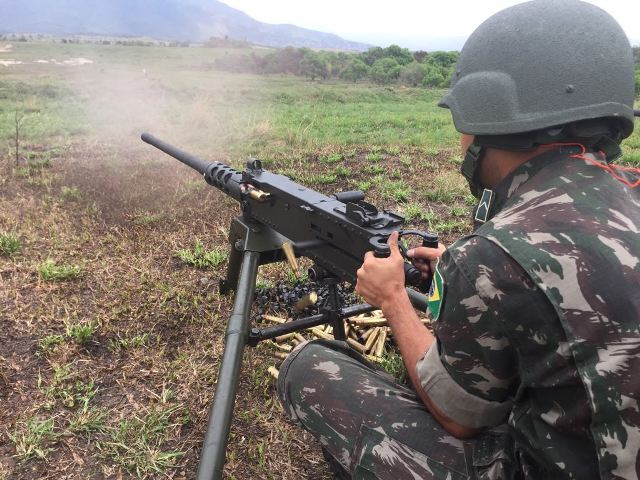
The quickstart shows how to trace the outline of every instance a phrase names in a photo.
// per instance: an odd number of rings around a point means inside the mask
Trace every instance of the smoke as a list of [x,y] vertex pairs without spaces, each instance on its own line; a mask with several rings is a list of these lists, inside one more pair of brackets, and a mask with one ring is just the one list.
[[[60,41],[13,42],[14,48],[0,55],[0,61],[22,62],[1,66],[19,82],[48,84],[64,94],[54,101],[35,89],[32,101],[40,112],[47,112],[48,129],[58,122],[61,135],[44,137],[45,147],[70,146],[62,160],[67,164],[64,181],[87,193],[84,197],[96,202],[99,210],[124,220],[142,211],[154,212],[180,200],[194,184],[203,182],[194,172],[140,140],[140,134],[147,131],[204,158],[231,162],[238,159],[237,149],[251,134],[256,125],[261,125],[262,107],[255,100],[261,88],[260,79],[216,72],[209,67],[219,49],[179,46],[170,47],[152,43],[114,39],[79,38],[70,43]],[[26,118],[26,126],[34,119]]]

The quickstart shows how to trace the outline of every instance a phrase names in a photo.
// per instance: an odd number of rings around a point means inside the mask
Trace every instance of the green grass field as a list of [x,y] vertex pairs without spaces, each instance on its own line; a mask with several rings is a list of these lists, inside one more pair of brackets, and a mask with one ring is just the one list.
[[[222,160],[239,167],[250,154],[262,158],[270,168],[326,193],[357,188],[364,190],[372,203],[404,213],[410,226],[437,231],[447,244],[469,230],[472,200],[458,171],[460,162],[457,136],[447,112],[435,106],[443,91],[355,84],[311,82],[292,77],[221,74],[210,67],[214,57],[230,54],[223,49],[181,48],[19,42],[0,57],[25,63],[0,67],[0,320],[0,479],[63,478],[193,478],[223,347],[224,331],[232,300],[217,293],[217,279],[225,274],[227,225],[239,211],[234,202],[204,184],[197,174],[138,140],[144,130],[205,158]],[[315,442],[284,419],[266,368],[279,362],[265,344],[246,353],[225,471],[226,478],[330,478]],[[626,164],[640,166],[640,135],[637,131],[624,145]],[[283,266],[261,267],[260,282],[265,285],[288,276]],[[82,57],[94,62],[77,66],[50,63]]]

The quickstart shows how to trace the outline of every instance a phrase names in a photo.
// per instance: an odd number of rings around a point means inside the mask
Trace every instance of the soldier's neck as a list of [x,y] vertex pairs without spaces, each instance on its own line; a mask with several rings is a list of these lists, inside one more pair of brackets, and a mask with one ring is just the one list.
[[525,152],[517,152],[487,148],[484,153],[480,164],[479,179],[481,184],[487,188],[493,189],[505,178],[517,168],[527,162],[532,158],[537,156],[545,152],[554,147],[550,145],[542,145],[534,150]]

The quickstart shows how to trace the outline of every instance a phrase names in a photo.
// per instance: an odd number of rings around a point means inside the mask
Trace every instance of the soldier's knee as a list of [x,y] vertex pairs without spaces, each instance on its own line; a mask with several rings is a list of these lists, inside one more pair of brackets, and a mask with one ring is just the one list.
[[284,361],[281,366],[277,384],[278,395],[282,395],[288,387],[302,388],[304,382],[310,379],[312,371],[325,355],[327,347],[322,345],[317,341],[310,341],[302,344],[295,348],[289,356]]
[[277,384],[277,391],[278,397],[286,412],[292,419],[297,420],[296,411],[300,411],[306,395],[314,392],[319,383],[323,382],[322,368],[335,354],[333,342],[321,341],[314,340],[300,345],[287,357],[280,368]]

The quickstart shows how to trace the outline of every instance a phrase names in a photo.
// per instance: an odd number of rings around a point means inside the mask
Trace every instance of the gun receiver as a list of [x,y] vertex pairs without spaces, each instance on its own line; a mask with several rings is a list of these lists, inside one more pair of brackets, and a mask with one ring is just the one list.
[[[243,351],[247,344],[254,346],[260,341],[323,324],[331,323],[336,340],[345,340],[344,319],[376,309],[368,304],[343,306],[336,285],[342,281],[354,283],[366,252],[371,251],[378,257],[388,256],[390,251],[386,242],[393,231],[399,230],[401,235],[421,237],[423,246],[437,247],[438,239],[435,234],[403,229],[404,218],[386,210],[380,211],[366,200],[362,191],[341,192],[329,197],[293,181],[288,177],[263,170],[260,160],[250,159],[244,172],[219,162],[207,162],[145,133],[141,139],[201,173],[206,182],[240,202],[242,214],[232,222],[229,237],[231,248],[226,278],[221,284],[221,293],[236,290],[233,312],[227,325],[224,351],[198,470],[198,480],[221,479]],[[295,256],[306,256],[316,263],[309,271],[310,277],[328,286],[328,294],[319,310],[319,314],[272,327],[249,329],[249,313],[254,294],[258,265],[284,260],[283,244],[290,264],[296,268]],[[405,283],[425,292],[432,281],[423,278],[419,270],[405,261]],[[426,298],[409,287],[407,292],[415,308],[426,310]]]

